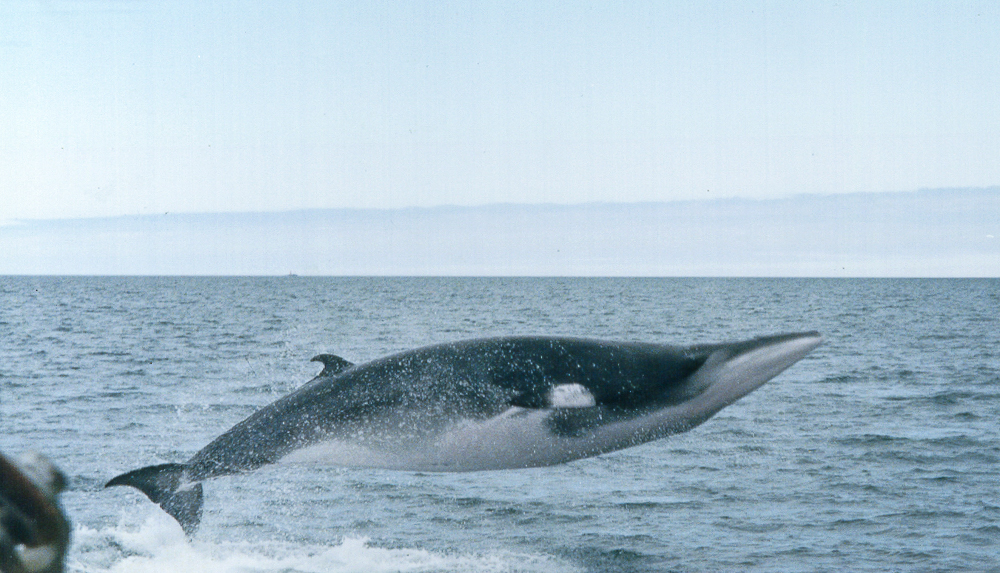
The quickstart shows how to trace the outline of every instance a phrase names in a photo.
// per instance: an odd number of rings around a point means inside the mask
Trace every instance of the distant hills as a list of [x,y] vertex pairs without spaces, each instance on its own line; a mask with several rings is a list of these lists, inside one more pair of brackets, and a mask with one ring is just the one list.
[[173,275],[412,275],[729,276],[981,276],[1000,277],[1000,188],[830,195],[805,195],[773,200],[730,199],[652,203],[593,203],[570,205],[503,204],[472,207],[449,206],[384,210],[324,209],[267,213],[176,214],[42,221],[20,221],[0,226],[0,274]]

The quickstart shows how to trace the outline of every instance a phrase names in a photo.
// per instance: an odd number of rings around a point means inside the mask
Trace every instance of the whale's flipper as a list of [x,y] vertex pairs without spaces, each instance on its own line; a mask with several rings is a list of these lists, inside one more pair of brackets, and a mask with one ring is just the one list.
[[324,368],[318,376],[334,376],[355,365],[354,364],[338,356],[331,354],[321,354],[312,358],[310,361],[323,363]]
[[186,534],[191,535],[197,530],[202,514],[203,491],[201,482],[184,483],[183,479],[186,468],[184,464],[171,463],[144,467],[118,476],[109,481],[104,487],[127,485],[140,490],[165,511],[177,520]]

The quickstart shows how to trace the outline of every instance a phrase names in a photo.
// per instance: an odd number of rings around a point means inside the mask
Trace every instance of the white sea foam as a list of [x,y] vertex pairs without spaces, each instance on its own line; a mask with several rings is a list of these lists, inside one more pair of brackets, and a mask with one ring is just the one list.
[[67,571],[83,573],[311,573],[446,572],[575,571],[575,567],[550,557],[508,553],[480,555],[443,553],[414,548],[383,548],[375,546],[366,537],[344,537],[338,544],[326,546],[262,540],[222,542],[186,538],[180,528],[167,516],[157,511],[137,525],[122,524],[105,528],[75,527],[73,546],[67,566]]

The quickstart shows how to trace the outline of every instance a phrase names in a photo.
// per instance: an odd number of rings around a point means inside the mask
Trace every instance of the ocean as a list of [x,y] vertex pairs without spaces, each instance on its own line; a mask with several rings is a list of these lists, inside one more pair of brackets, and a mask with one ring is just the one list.
[[[519,278],[121,277],[0,277],[0,451],[9,455],[33,449],[49,456],[71,479],[60,499],[74,527],[67,569],[74,572],[454,572],[829,571],[1000,571],[1000,279]],[[172,519],[132,488],[102,488],[107,479],[140,466],[185,460],[235,423],[314,377],[320,368],[308,358],[327,351],[357,363],[427,344],[493,335],[546,334],[688,345],[815,329],[825,336],[825,343],[792,368],[690,432],[614,453],[547,468],[449,474],[284,464],[205,482],[205,517],[195,538],[187,539]]]

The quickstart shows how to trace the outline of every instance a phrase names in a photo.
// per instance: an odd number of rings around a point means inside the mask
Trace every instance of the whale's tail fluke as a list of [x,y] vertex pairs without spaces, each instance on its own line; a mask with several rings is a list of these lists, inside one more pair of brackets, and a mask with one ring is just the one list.
[[203,492],[201,482],[186,482],[184,475],[186,468],[184,464],[171,463],[145,467],[117,476],[108,482],[105,487],[128,485],[140,490],[165,511],[177,520],[186,534],[191,535],[197,530],[202,514]]

